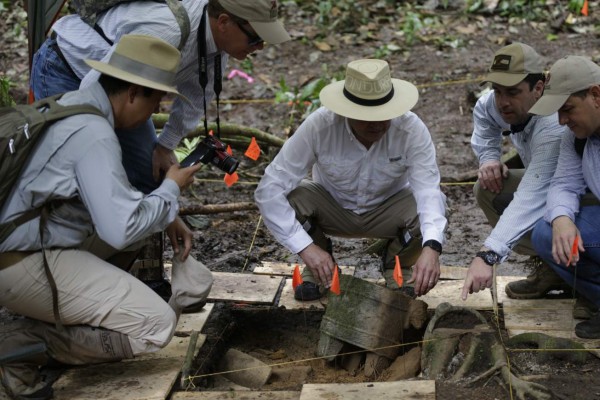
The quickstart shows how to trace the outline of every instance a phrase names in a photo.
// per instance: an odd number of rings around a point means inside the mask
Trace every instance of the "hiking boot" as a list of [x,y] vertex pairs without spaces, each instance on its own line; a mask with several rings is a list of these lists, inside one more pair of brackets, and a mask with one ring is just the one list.
[[578,323],[575,327],[575,331],[576,335],[580,338],[591,339],[600,339],[600,313],[598,313],[587,321],[582,322]]
[[582,297],[578,297],[574,305],[573,310],[573,319],[591,319],[598,311],[598,306],[586,299]]
[[525,279],[517,281],[511,282],[506,286],[505,291],[509,298],[516,299],[536,299],[543,298],[551,291],[563,291],[567,293],[571,293],[571,287],[562,279],[556,273],[552,268],[542,261],[532,273]]
[[325,291],[321,292],[318,285],[314,283],[310,282],[303,282],[296,287],[294,294],[294,298],[299,301],[310,301],[317,300],[324,296]]

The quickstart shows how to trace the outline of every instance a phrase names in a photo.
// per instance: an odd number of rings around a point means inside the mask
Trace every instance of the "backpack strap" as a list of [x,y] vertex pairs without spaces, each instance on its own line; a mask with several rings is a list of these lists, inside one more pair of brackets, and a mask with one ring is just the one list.
[[583,154],[587,140],[587,138],[585,138],[581,139],[576,137],[574,140],[574,146],[575,150],[581,159],[583,156]]

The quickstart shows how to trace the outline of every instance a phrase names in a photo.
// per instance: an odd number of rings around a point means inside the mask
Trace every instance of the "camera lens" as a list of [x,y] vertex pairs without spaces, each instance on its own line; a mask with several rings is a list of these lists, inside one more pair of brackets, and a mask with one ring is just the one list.
[[218,167],[222,170],[229,174],[233,174],[237,168],[239,164],[238,160],[231,156],[228,155],[226,156],[220,160]]

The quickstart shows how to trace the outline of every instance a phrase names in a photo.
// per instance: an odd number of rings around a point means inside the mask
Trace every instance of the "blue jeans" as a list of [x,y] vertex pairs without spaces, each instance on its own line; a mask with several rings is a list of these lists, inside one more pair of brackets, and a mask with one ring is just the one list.
[[567,267],[554,262],[552,255],[552,226],[542,219],[537,222],[532,233],[532,241],[537,254],[554,269],[556,273],[579,293],[600,308],[600,206],[583,206],[576,218],[575,223],[580,232],[584,247],[586,252],[580,252],[580,259],[576,266]]
[[[134,129],[125,130],[119,129],[115,130],[122,149],[122,162],[130,183],[143,193],[150,193],[160,185],[160,181],[154,181],[152,174],[152,154],[157,142],[157,136],[151,118],[145,123]],[[79,89],[80,80],[57,52],[56,41],[48,38],[35,54],[33,59],[30,83],[35,99],[37,100],[57,94]]]

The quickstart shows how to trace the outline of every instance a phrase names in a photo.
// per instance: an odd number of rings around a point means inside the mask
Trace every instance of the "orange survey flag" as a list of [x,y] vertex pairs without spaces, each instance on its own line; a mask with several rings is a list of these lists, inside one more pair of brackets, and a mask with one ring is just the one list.
[[402,287],[403,283],[403,277],[400,262],[399,257],[397,254],[395,257],[395,266],[393,274],[393,277],[399,287]]
[[255,138],[256,137],[252,137],[251,141],[245,153],[245,156],[255,161],[259,158],[260,154],[260,148]]
[[338,267],[339,266],[335,265],[334,270],[333,277],[331,285],[330,290],[337,295],[340,295],[341,291],[340,290],[339,276],[338,271]]
[[[230,187],[239,180],[239,177],[236,171],[232,174],[226,174],[224,178],[224,181],[228,188],[229,187]],[[232,149],[231,149],[230,145],[227,145],[227,149],[226,150],[227,154],[232,155],[233,155]],[[212,130],[211,133],[212,135]]]
[[568,268],[571,264],[572,258],[578,254],[578,236],[576,236],[573,243],[570,256],[569,257],[567,264],[567,266]]
[[585,0],[581,10],[581,14],[585,16],[588,16],[589,8],[588,0]]
[[296,264],[293,273],[292,282],[292,286],[294,290],[295,290],[297,286],[303,282],[298,264]]

